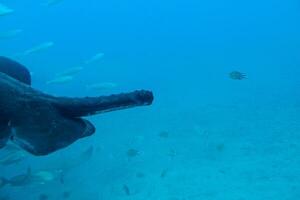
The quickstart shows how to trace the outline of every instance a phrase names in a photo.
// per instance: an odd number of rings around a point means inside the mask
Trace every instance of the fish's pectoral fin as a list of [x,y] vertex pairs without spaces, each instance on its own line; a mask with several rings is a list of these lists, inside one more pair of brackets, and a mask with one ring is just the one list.
[[[32,154],[37,155],[46,155],[55,151],[63,148],[68,146],[77,140],[81,138],[86,137],[92,135],[95,131],[95,127],[88,121],[84,119],[78,118],[68,118],[61,115],[53,108],[38,110],[38,107],[37,110],[33,111],[27,118],[19,120],[16,123],[12,122],[12,133],[11,140],[25,150]],[[39,113],[36,116],[35,113]]]

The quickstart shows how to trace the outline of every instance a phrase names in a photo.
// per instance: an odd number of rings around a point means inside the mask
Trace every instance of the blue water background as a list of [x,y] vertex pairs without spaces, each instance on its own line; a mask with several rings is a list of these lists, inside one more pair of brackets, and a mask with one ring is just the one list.
[[[42,1],[1,0],[5,4],[16,11],[12,14],[0,18],[0,31],[19,28],[25,30],[15,38],[0,41],[0,54],[11,57],[31,47],[44,42],[53,41],[55,45],[49,49],[16,59],[33,71],[33,87],[55,95],[80,96],[109,94],[140,89],[153,90],[155,97],[154,106],[105,114],[88,118],[97,126],[96,134],[50,156],[41,158],[30,156],[20,164],[8,167],[1,167],[0,176],[10,177],[26,171],[29,165],[33,170],[54,167],[66,158],[75,157],[91,145],[96,149],[92,159],[69,172],[66,177],[66,183],[62,185],[56,181],[42,185],[17,188],[5,186],[0,193],[11,195],[11,199],[38,199],[40,192],[49,195],[49,199],[60,199],[63,191],[71,191],[71,199],[102,200],[125,199],[190,200],[206,199],[227,200],[256,200],[261,199],[296,200],[300,198],[300,156],[300,105],[299,101],[300,47],[300,3],[296,0],[281,1],[277,0],[255,1],[224,0],[202,1],[197,0],[149,1],[133,1],[66,0],[50,7],[43,6]],[[58,85],[45,84],[58,73],[81,63],[99,52],[105,53],[103,59],[89,65],[70,83]],[[87,90],[86,85],[102,82],[114,82],[119,86],[104,92]],[[247,79],[240,81],[231,80],[228,75],[233,69],[247,74]],[[138,149],[140,153],[136,158],[127,160],[126,151],[131,148]],[[167,131],[170,136],[166,140],[159,137],[161,131]],[[132,194],[126,195],[123,185],[128,185]],[[137,172],[145,174],[144,178],[135,177]],[[168,172],[165,178],[160,177],[162,172]]]

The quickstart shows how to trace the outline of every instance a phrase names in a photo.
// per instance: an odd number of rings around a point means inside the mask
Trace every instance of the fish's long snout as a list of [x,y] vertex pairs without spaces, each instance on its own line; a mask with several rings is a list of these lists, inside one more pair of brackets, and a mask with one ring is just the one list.
[[[139,90],[141,91],[137,91],[133,93],[133,97],[134,95],[136,102],[137,100],[137,104],[142,105],[151,105],[153,103],[154,97],[153,92],[145,90]],[[134,94],[135,93],[137,94]]]
[[130,108],[138,106],[144,106],[151,105],[154,99],[154,95],[151,91],[143,90],[138,90],[128,93],[124,93],[107,96],[94,97],[78,98],[58,98],[55,105],[65,116],[74,117],[80,117],[92,115],[107,112],[124,109]]

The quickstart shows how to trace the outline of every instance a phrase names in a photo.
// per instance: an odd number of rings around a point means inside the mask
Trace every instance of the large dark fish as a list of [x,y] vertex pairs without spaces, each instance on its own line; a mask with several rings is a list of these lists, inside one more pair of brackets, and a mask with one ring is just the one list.
[[152,92],[143,90],[109,96],[91,97],[79,98],[57,97],[46,94],[34,89],[30,86],[31,82],[30,73],[23,65],[4,57],[0,57],[0,148],[5,146],[8,140],[10,140],[32,154],[37,155],[46,155],[60,149],[68,146],[80,138],[86,137],[92,135],[95,131],[95,127],[88,121],[82,117],[110,111],[118,110],[138,106],[150,105],[153,100],[153,96]]

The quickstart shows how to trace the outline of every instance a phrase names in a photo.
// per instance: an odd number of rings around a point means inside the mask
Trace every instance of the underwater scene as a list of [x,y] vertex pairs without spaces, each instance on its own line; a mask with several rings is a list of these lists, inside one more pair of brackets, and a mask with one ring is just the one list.
[[267,0],[263,1],[217,0],[208,1],[194,0],[153,0],[149,1],[125,0],[0,0],[0,200],[253,200],[300,200],[300,62],[300,0]]

